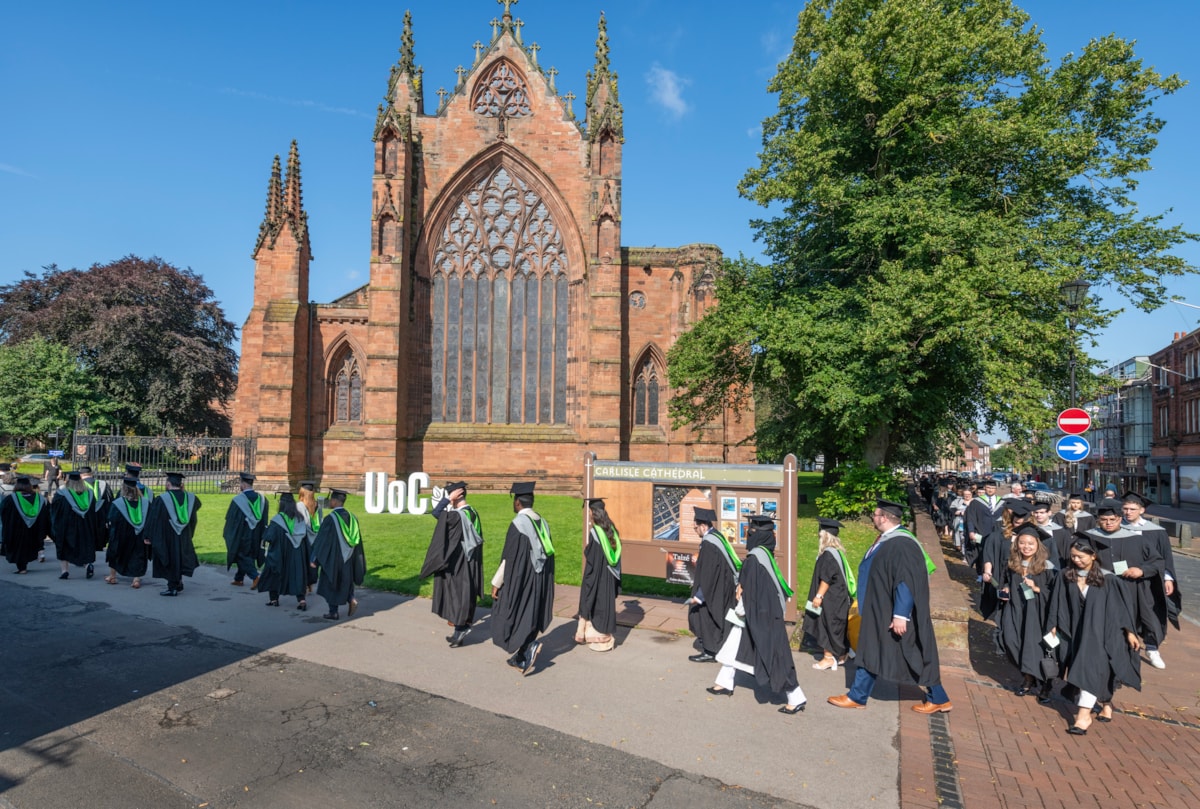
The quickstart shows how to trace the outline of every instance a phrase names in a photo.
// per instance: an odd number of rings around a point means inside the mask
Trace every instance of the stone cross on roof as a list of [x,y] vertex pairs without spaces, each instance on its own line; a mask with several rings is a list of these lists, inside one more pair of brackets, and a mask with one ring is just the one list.
[[520,0],[497,0],[498,3],[504,6],[504,18],[511,18],[511,6],[517,4]]

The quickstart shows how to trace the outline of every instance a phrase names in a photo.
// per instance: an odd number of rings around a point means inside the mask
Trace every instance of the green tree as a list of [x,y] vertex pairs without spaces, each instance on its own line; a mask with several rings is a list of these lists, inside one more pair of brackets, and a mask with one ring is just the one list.
[[28,272],[21,281],[0,287],[0,342],[9,346],[37,336],[69,347],[81,366],[94,376],[99,393],[118,407],[114,416],[123,428],[146,432],[169,431],[228,433],[230,425],[224,409],[236,389],[237,357],[231,345],[237,332],[201,278],[189,269],[179,269],[157,258],[128,257],[84,270],[47,267],[41,277]]
[[[1071,343],[1059,292],[1063,283],[1080,278],[1116,289],[1138,307],[1150,310],[1164,303],[1163,277],[1196,271],[1171,250],[1195,235],[1139,212],[1132,197],[1164,122],[1150,112],[1154,98],[1177,91],[1184,82],[1141,65],[1130,43],[1110,35],[1049,66],[1038,29],[1008,0],[812,0],[800,14],[792,51],[767,88],[779,97],[779,112],[765,121],[762,160],[741,182],[741,194],[769,208],[773,216],[753,223],[772,263],[728,262],[717,286],[718,305],[670,353],[675,423],[701,423],[755,396],[760,454],[775,458],[784,451],[907,466],[932,461],[940,448],[981,422],[1023,440],[1052,425],[1053,410],[1065,401]],[[1074,316],[1082,332],[1103,328],[1115,314],[1092,298]],[[1082,392],[1090,385],[1087,356],[1080,355]]]
[[990,451],[990,461],[992,469],[1001,469],[1017,471],[1026,467],[1017,453],[1016,448],[1013,444],[1008,444],[1003,446],[994,448]]
[[70,348],[35,337],[18,344],[0,347],[0,427],[7,437],[44,441],[49,433],[58,432],[65,442],[74,426],[77,413],[82,410],[92,417],[93,423],[104,424],[106,414],[112,407],[97,394],[98,387],[94,378],[81,367]]

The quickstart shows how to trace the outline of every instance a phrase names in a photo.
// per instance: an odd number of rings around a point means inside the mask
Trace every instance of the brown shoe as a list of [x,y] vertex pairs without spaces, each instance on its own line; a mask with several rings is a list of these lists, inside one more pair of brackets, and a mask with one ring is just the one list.
[[850,699],[848,695],[837,695],[828,697],[827,702],[835,707],[847,709],[865,709],[866,706]]
[[950,701],[939,704],[935,704],[927,701],[922,703],[913,705],[912,710],[917,713],[928,715],[936,713],[947,713],[951,711],[953,707]]
[[260,576],[256,576],[254,580],[252,581],[251,585],[251,589],[257,589],[260,580]]
[[230,582],[231,585],[240,587],[244,586],[244,582],[236,579]]

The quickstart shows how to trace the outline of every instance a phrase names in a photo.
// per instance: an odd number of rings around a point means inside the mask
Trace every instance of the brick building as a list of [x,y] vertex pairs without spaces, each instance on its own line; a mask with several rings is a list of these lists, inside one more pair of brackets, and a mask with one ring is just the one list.
[[512,478],[538,478],[543,489],[577,491],[586,450],[606,459],[688,462],[753,462],[753,413],[732,414],[702,429],[670,430],[665,352],[711,305],[714,276],[722,257],[718,247],[641,248],[621,246],[622,114],[603,15],[580,121],[573,112],[574,94],[559,95],[554,69],[543,70],[507,6],[487,45],[477,44],[471,69],[458,71],[457,87],[427,111],[410,15],[405,15],[401,50],[374,126],[370,282],[329,303],[309,302],[309,224],[302,204],[299,154],[294,142],[284,171],[277,156],[268,185],[266,214],[255,246],[255,300],[243,329],[240,384],[234,409],[234,433],[258,436],[257,472],[269,487],[313,475],[326,484],[361,487],[363,471],[428,472],[435,481],[460,476],[483,488],[506,486]]
[[1200,330],[1175,334],[1172,343],[1149,357],[1153,368],[1153,422],[1150,456],[1146,466],[1148,477],[1148,491],[1158,503],[1195,508],[1200,508]]

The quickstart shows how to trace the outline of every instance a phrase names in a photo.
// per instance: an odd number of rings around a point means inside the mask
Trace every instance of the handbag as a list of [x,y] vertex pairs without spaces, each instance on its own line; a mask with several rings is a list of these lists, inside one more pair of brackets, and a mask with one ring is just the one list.
[[857,650],[859,637],[861,628],[861,616],[858,611],[858,603],[856,598],[850,606],[847,622],[847,640],[851,649]]
[[1059,676],[1060,670],[1060,666],[1056,656],[1053,651],[1048,650],[1045,655],[1039,662],[1040,671],[1042,680],[1046,682],[1050,682]]

